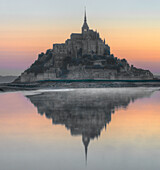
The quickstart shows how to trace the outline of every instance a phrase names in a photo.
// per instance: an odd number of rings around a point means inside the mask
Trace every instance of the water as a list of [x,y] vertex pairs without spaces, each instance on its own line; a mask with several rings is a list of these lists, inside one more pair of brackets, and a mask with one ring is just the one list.
[[43,90],[26,92],[0,93],[0,169],[5,170],[84,170],[136,170],[160,170],[160,164],[160,91],[155,88],[113,88],[108,89],[93,89],[49,90]]

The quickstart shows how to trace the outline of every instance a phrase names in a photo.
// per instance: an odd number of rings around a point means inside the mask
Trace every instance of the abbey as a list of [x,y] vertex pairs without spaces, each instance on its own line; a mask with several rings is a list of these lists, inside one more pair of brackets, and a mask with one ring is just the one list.
[[105,38],[104,41],[101,39],[99,33],[90,29],[87,23],[86,11],[85,10],[84,22],[82,28],[82,33],[72,33],[69,40],[68,38],[64,44],[53,44],[53,52],[56,53],[60,54],[69,55],[75,57],[82,56],[86,54],[106,55],[110,55],[110,47],[106,44],[105,43]]
[[86,11],[85,10],[84,21],[81,33],[72,33],[69,40],[68,38],[63,44],[53,44],[53,48],[46,51],[46,53],[42,53],[38,55],[38,59],[14,81],[23,83],[26,82],[34,82],[50,80],[126,80],[133,79],[131,80],[142,79],[153,79],[153,74],[148,70],[138,69],[132,65],[130,66],[126,59],[120,59],[116,57],[112,54],[110,54],[110,47],[104,42],[106,41],[101,39],[99,33],[90,29],[87,23]]

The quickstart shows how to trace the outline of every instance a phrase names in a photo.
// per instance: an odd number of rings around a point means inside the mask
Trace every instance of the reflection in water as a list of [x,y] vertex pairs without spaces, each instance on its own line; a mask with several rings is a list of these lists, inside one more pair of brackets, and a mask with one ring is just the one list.
[[118,89],[114,89],[80,89],[71,91],[43,92],[41,94],[31,95],[26,96],[37,108],[38,112],[42,115],[45,114],[47,118],[52,119],[53,124],[58,124],[65,125],[66,128],[70,130],[72,136],[77,135],[82,135],[82,141],[85,148],[85,152],[86,160],[87,162],[87,151],[90,140],[99,137],[103,128],[107,126],[110,122],[112,113],[114,113],[116,109],[121,108],[127,108],[130,102],[134,102],[137,98],[149,97],[155,90],[140,89],[142,88],[134,89]]

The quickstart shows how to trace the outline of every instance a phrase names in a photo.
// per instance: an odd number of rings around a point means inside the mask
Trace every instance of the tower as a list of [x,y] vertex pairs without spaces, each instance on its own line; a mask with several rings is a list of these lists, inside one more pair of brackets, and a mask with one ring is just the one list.
[[88,32],[89,28],[87,22],[86,12],[86,8],[85,8],[84,21],[82,28],[82,34],[84,34]]

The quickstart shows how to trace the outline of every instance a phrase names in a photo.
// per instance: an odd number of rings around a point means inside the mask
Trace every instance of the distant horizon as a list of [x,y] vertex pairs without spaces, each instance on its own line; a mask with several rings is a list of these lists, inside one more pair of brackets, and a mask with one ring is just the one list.
[[83,22],[84,6],[87,8],[87,15],[89,27],[95,30],[97,29],[103,39],[104,37],[111,48],[111,53],[113,53],[115,57],[124,58],[128,61],[130,65],[133,65],[139,68],[150,70],[155,75],[160,75],[160,25],[159,21],[160,17],[160,13],[159,9],[160,3],[158,0],[148,1],[150,0],[137,0],[133,1],[121,0],[123,1],[115,0],[106,2],[105,0],[100,0],[97,2],[82,0],[83,1],[68,0],[67,2],[64,0],[57,1],[47,0],[46,1],[40,0],[38,4],[36,0],[21,1],[19,0],[12,2],[8,0],[0,0],[0,18],[1,22],[0,33],[0,75],[4,76],[9,75],[18,76],[34,62],[38,58],[38,54],[52,48],[53,43],[62,43],[69,37],[71,33],[81,32],[81,27]]

